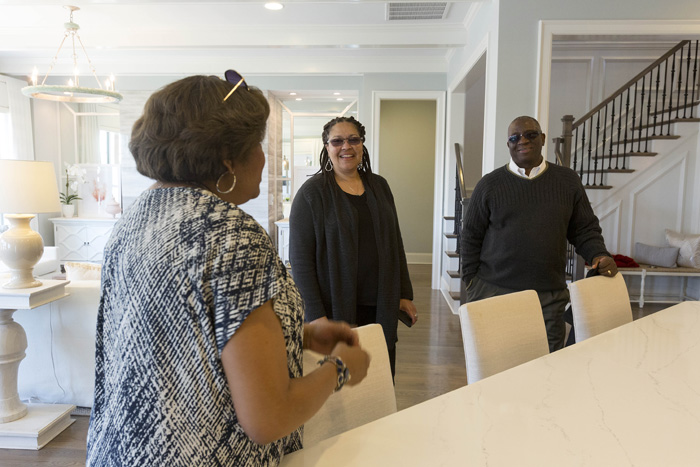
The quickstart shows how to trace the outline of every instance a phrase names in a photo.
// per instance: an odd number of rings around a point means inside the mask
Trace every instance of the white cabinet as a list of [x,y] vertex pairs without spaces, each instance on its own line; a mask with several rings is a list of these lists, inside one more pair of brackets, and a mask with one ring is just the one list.
[[278,242],[278,251],[283,263],[286,267],[290,267],[289,254],[289,220],[286,218],[274,223],[277,227],[278,237],[277,236]]
[[60,262],[71,261],[101,262],[103,258],[103,251],[117,219],[87,218],[53,218],[54,230],[54,236],[55,244],[58,250],[58,258]]

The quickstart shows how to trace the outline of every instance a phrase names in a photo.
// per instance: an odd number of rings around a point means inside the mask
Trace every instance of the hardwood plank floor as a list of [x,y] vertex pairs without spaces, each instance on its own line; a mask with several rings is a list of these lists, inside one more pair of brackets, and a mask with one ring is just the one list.
[[[458,388],[466,384],[466,369],[458,315],[453,314],[439,291],[431,289],[431,265],[409,265],[414,291],[414,299],[419,315],[419,321],[411,329],[399,323],[397,355],[396,387],[397,407],[402,410]],[[86,438],[89,421],[88,416],[75,416],[76,422],[58,436],[40,451],[0,450],[0,467],[25,467],[38,465],[70,467],[84,465],[86,449]],[[670,306],[666,304],[648,304],[642,309],[632,303],[634,320]]]

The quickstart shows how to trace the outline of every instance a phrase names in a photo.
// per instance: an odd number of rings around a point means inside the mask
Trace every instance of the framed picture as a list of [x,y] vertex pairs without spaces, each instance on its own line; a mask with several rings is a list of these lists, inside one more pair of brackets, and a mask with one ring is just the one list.
[[86,169],[85,182],[79,186],[78,192],[81,199],[78,203],[78,217],[106,217],[110,218],[121,212],[121,196],[120,167],[116,165],[94,164],[80,164],[81,168]]

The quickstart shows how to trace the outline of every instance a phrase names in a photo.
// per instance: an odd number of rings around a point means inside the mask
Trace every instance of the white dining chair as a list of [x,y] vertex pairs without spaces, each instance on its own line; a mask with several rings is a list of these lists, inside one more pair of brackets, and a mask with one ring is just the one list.
[[[325,439],[391,414],[397,411],[396,400],[387,347],[382,327],[377,323],[356,328],[361,347],[369,353],[371,360],[365,380],[354,386],[345,386],[339,391],[331,395],[322,407],[304,426],[304,446],[308,447]],[[304,373],[307,374],[318,368],[317,362],[322,357],[319,353],[304,350]]]
[[576,342],[581,341],[624,324],[632,322],[633,318],[627,287],[622,274],[618,274],[612,278],[604,276],[595,276],[579,280],[569,284]]
[[548,354],[549,348],[542,310],[537,293],[533,289],[466,303],[460,306],[459,311],[467,370],[467,383],[471,384],[500,372]]

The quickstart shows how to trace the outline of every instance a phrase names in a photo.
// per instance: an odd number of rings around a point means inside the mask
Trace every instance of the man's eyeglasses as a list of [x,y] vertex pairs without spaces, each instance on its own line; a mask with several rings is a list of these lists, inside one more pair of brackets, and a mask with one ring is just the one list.
[[335,138],[328,141],[329,144],[334,147],[339,147],[343,146],[345,141],[346,141],[351,145],[357,145],[362,143],[362,139],[359,137],[351,137],[346,139],[340,138]]
[[534,130],[530,130],[520,134],[514,134],[509,136],[507,140],[508,144],[517,144],[521,137],[524,137],[529,140],[533,141],[543,133]]
[[243,77],[239,73],[234,70],[227,70],[225,73],[225,79],[230,83],[235,85],[230,92],[226,96],[223,100],[224,103],[236,90],[241,84],[247,91],[248,86]]

